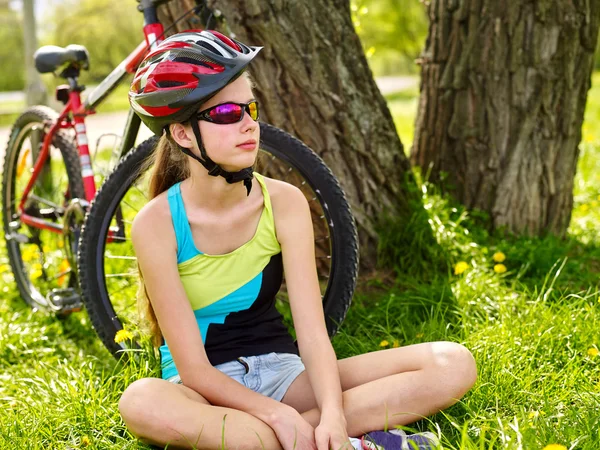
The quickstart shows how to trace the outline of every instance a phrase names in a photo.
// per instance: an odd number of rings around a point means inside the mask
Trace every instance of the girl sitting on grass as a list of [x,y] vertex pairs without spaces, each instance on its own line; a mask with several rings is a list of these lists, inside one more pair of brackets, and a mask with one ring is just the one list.
[[[461,345],[448,342],[427,343],[363,354],[338,361],[327,334],[315,264],[313,230],[308,203],[301,191],[289,184],[252,173],[259,142],[259,107],[244,69],[262,48],[250,47],[212,31],[188,31],[168,38],[146,57],[136,74],[130,90],[130,103],[143,122],[160,137],[150,191],[153,198],[139,213],[132,224],[132,238],[143,279],[142,300],[147,308],[146,318],[161,352],[162,378],[137,379],[124,391],[118,407],[129,430],[148,444],[181,448],[222,449],[250,448],[311,450],[384,448],[388,450],[411,448],[435,448],[437,439],[431,432],[409,435],[399,432],[374,431],[408,424],[454,404],[476,381],[476,367],[470,352]],[[296,347],[275,307],[275,296],[281,285],[284,269],[297,339]]]

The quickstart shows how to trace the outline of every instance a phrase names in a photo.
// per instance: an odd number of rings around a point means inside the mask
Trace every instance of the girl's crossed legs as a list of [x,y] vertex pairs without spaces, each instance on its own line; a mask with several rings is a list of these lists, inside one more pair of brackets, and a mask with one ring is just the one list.
[[[469,390],[476,380],[476,365],[471,353],[463,346],[449,342],[432,342],[379,351],[356,356],[338,361],[345,413],[350,437],[359,437],[366,432],[410,423],[448,407],[457,401]],[[168,442],[170,448],[189,448],[222,449],[223,416],[227,415],[224,436],[227,449],[276,449],[280,446],[272,429],[259,419],[242,411],[210,405],[201,395],[189,388],[156,378],[145,378],[132,383],[125,391],[119,403],[120,412],[130,431],[147,443],[163,446]],[[305,371],[291,385],[282,401],[296,409],[315,428],[319,423],[320,415],[308,377]]]

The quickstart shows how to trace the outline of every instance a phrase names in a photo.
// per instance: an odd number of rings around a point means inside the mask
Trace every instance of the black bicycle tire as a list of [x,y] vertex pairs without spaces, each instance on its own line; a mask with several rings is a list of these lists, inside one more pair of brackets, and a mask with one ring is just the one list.
[[[26,109],[16,120],[12,127],[4,158],[2,181],[2,209],[4,233],[9,261],[16,283],[22,298],[32,308],[42,307],[30,295],[24,280],[28,278],[18,260],[20,259],[15,246],[7,237],[10,231],[9,224],[12,219],[10,215],[10,202],[7,197],[14,188],[13,181],[14,158],[16,157],[16,150],[17,141],[23,128],[32,123],[56,122],[58,114],[50,108],[42,105],[37,105]],[[71,198],[85,198],[80,162],[77,149],[64,131],[58,130],[53,137],[52,145],[61,152],[67,174]]]
[[[261,123],[261,148],[288,162],[300,172],[322,199],[329,220],[335,224],[335,231],[332,235],[333,252],[337,252],[332,265],[330,281],[324,299],[324,307],[328,332],[332,336],[336,333],[347,312],[355,287],[358,268],[358,238],[354,220],[344,193],[335,177],[320,157],[300,141],[287,133],[272,126]],[[153,152],[157,141],[155,136],[142,143],[123,158],[102,185],[91,206],[85,220],[79,244],[78,266],[83,300],[95,330],[105,345],[113,355],[117,356],[122,347],[114,341],[115,334],[121,329],[121,325],[107,296],[103,270],[103,255],[106,238],[102,236],[109,227],[112,215],[124,193],[135,179],[139,168]],[[326,206],[336,204],[335,208]],[[278,149],[285,149],[285,153]]]

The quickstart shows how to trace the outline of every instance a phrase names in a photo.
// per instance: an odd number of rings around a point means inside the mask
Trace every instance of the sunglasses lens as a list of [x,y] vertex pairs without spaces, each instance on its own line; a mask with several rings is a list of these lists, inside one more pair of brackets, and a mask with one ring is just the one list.
[[257,121],[259,116],[258,102],[254,101],[250,103],[249,102],[248,108],[250,117],[255,121]]
[[230,103],[217,106],[209,112],[209,116],[214,123],[221,124],[229,124],[234,123],[240,121],[241,117],[243,113],[243,108],[236,104]]

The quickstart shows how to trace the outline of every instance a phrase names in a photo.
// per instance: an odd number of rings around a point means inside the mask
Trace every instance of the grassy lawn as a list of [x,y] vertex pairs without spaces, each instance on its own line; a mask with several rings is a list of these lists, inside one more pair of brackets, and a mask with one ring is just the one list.
[[[477,384],[460,402],[445,411],[415,424],[413,429],[430,430],[441,435],[444,449],[540,449],[555,443],[570,449],[597,450],[600,446],[600,297],[599,292],[600,246],[600,75],[596,75],[588,103],[574,192],[575,204],[569,234],[565,239],[500,237],[489,234],[478,225],[478,219],[425,183],[420,186],[425,209],[439,248],[426,250],[416,235],[409,254],[400,248],[392,282],[377,280],[363,281],[341,331],[332,341],[339,358],[384,348],[438,340],[448,340],[465,344],[473,353],[478,363],[479,377]],[[115,362],[96,338],[85,312],[76,313],[64,319],[30,311],[19,300],[3,246],[0,252],[0,278],[4,301],[0,303],[0,448],[21,449],[147,449],[127,432],[117,412],[118,395],[136,378],[158,375],[155,357],[149,351],[141,352],[136,362],[125,366]],[[414,90],[391,96],[388,101],[403,143],[409,149],[418,93]],[[442,264],[415,260],[414,255],[436,253],[443,256]],[[383,245],[394,245],[391,237]]]

